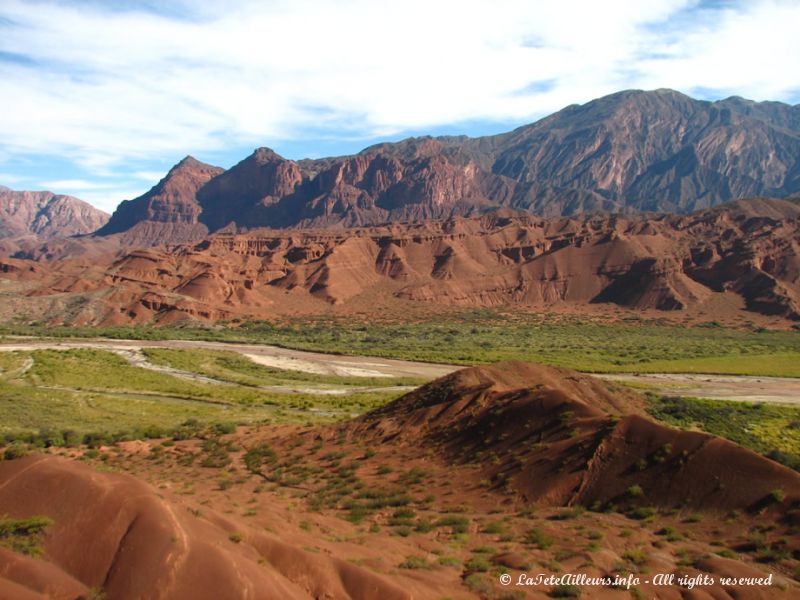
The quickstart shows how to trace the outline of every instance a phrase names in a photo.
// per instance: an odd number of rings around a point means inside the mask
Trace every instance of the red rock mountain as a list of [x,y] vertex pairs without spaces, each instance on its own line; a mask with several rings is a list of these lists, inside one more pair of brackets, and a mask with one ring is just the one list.
[[204,237],[209,230],[198,221],[202,210],[197,201],[196,196],[199,190],[214,177],[223,173],[223,169],[206,165],[188,155],[170,170],[168,174],[154,187],[148,192],[135,200],[122,202],[104,227],[98,231],[99,235],[121,234],[121,241],[130,246],[159,244],[166,242],[179,243]]
[[109,215],[74,197],[59,195],[46,191],[14,191],[0,186],[0,238],[14,238],[33,236],[41,240],[91,233],[101,227],[109,219]]
[[83,308],[71,316],[53,309],[53,319],[87,323],[169,322],[188,318],[206,320],[246,316],[269,318],[277,314],[326,311],[331,305],[350,306],[367,297],[371,307],[381,299],[467,306],[581,307],[591,303],[609,303],[635,309],[677,310],[703,306],[723,296],[751,311],[794,319],[800,318],[800,202],[784,200],[752,200],[738,202],[684,216],[598,216],[547,219],[505,211],[474,217],[338,231],[325,230],[257,231],[244,234],[220,233],[202,241],[163,249],[138,249],[99,259],[66,258],[49,262],[5,261],[1,266],[5,277],[37,280],[39,288],[31,292],[41,304],[48,298],[59,304],[70,294],[76,296],[70,306]]
[[784,197],[800,191],[800,107],[771,102],[756,103],[735,97],[715,102],[698,101],[670,90],[620,92],[579,106],[570,106],[551,116],[508,133],[480,138],[455,137],[419,138],[373,146],[354,156],[300,161],[287,160],[264,147],[227,171],[206,165],[189,157],[177,165],[155,188],[140,198],[123,203],[100,234],[124,233],[123,240],[136,245],[182,242],[230,227],[240,231],[257,228],[349,227],[477,215],[491,208],[507,207],[542,216],[568,216],[583,212],[613,212],[660,211],[686,213],[740,198],[759,196]]

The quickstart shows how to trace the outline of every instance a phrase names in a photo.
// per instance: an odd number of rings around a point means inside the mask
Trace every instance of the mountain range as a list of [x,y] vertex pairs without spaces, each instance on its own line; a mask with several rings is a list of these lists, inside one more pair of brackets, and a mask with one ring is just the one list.
[[564,110],[512,132],[483,138],[427,137],[376,145],[352,156],[292,162],[263,147],[227,171],[187,156],[145,195],[121,203],[111,218],[76,199],[42,192],[1,191],[0,274],[23,285],[8,315],[68,323],[119,324],[324,313],[334,306],[370,312],[377,306],[442,305],[547,307],[611,303],[628,309],[669,311],[687,309],[732,314],[742,309],[782,319],[800,319],[800,186],[800,106],[731,98],[716,102],[697,101],[669,90],[623,92]]
[[736,97],[714,102],[698,101],[672,90],[624,91],[581,105],[572,105],[546,118],[508,133],[485,137],[423,137],[369,147],[356,155],[312,160],[290,161],[263,147],[228,170],[205,164],[189,156],[174,166],[158,184],[141,197],[122,203],[98,234],[102,237],[117,234],[126,244],[139,246],[192,241],[217,231],[243,231],[255,228],[339,228],[477,215],[502,206],[546,217],[569,216],[584,212],[629,213],[646,211],[687,213],[740,198],[760,196],[783,197],[800,191],[800,107],[774,102],[754,102]]

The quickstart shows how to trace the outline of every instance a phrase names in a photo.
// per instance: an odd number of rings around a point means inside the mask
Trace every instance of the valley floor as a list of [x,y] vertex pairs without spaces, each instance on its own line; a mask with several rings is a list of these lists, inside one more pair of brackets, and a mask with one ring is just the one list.
[[[20,339],[15,341],[0,343],[0,352],[79,349],[106,350],[121,354],[134,366],[153,369],[183,377],[207,379],[200,375],[150,363],[142,354],[143,348],[166,348],[180,350],[210,350],[235,352],[255,363],[269,367],[314,374],[374,378],[412,377],[427,381],[448,374],[462,366],[366,356],[350,356],[306,351],[266,345],[176,340],[155,340],[146,342],[135,340],[38,340]],[[649,373],[601,374],[604,379],[632,385],[658,394],[707,398],[746,402],[763,402],[800,405],[800,378],[738,375],[718,375],[706,373]],[[363,386],[355,387],[327,387],[323,393],[351,393],[355,391],[375,391],[375,387]],[[319,389],[282,386],[271,386],[274,391],[319,393]],[[384,391],[407,391],[411,386],[383,386]]]

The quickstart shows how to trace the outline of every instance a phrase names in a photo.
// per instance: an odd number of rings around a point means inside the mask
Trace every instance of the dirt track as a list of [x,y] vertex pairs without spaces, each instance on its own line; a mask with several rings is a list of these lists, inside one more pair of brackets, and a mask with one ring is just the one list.
[[[460,366],[371,357],[336,355],[287,349],[274,346],[174,340],[155,341],[115,340],[60,341],[46,340],[34,341],[25,339],[15,343],[0,344],[0,351],[48,349],[91,348],[115,351],[125,356],[133,365],[159,370],[183,377],[198,378],[203,376],[150,364],[141,352],[141,348],[154,347],[181,349],[207,349],[236,351],[261,364],[274,367],[312,373],[354,377],[386,378],[397,377],[412,377],[434,379],[456,370]],[[800,404],[800,379],[792,378],[690,374],[607,374],[598,376],[606,380],[641,384],[666,395],[702,397],[737,401]],[[323,393],[339,394],[371,388],[326,389]],[[313,393],[312,388],[282,388],[275,391]],[[402,389],[401,386],[380,389]]]

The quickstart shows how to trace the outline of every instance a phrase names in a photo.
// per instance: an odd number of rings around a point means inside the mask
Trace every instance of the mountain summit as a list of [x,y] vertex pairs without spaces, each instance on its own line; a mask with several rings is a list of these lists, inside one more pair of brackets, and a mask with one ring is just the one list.
[[100,234],[123,233],[137,243],[185,242],[224,229],[323,227],[348,227],[476,215],[502,206],[546,217],[568,216],[582,212],[615,212],[664,211],[684,214],[740,198],[762,196],[784,197],[800,192],[800,107],[773,102],[754,102],[737,97],[714,102],[699,101],[671,90],[639,91],[624,91],[583,104],[570,106],[537,122],[500,135],[475,138],[460,136],[411,138],[397,143],[377,144],[353,156],[297,161],[288,160],[263,147],[227,171],[187,157],[147,194],[122,204]]

